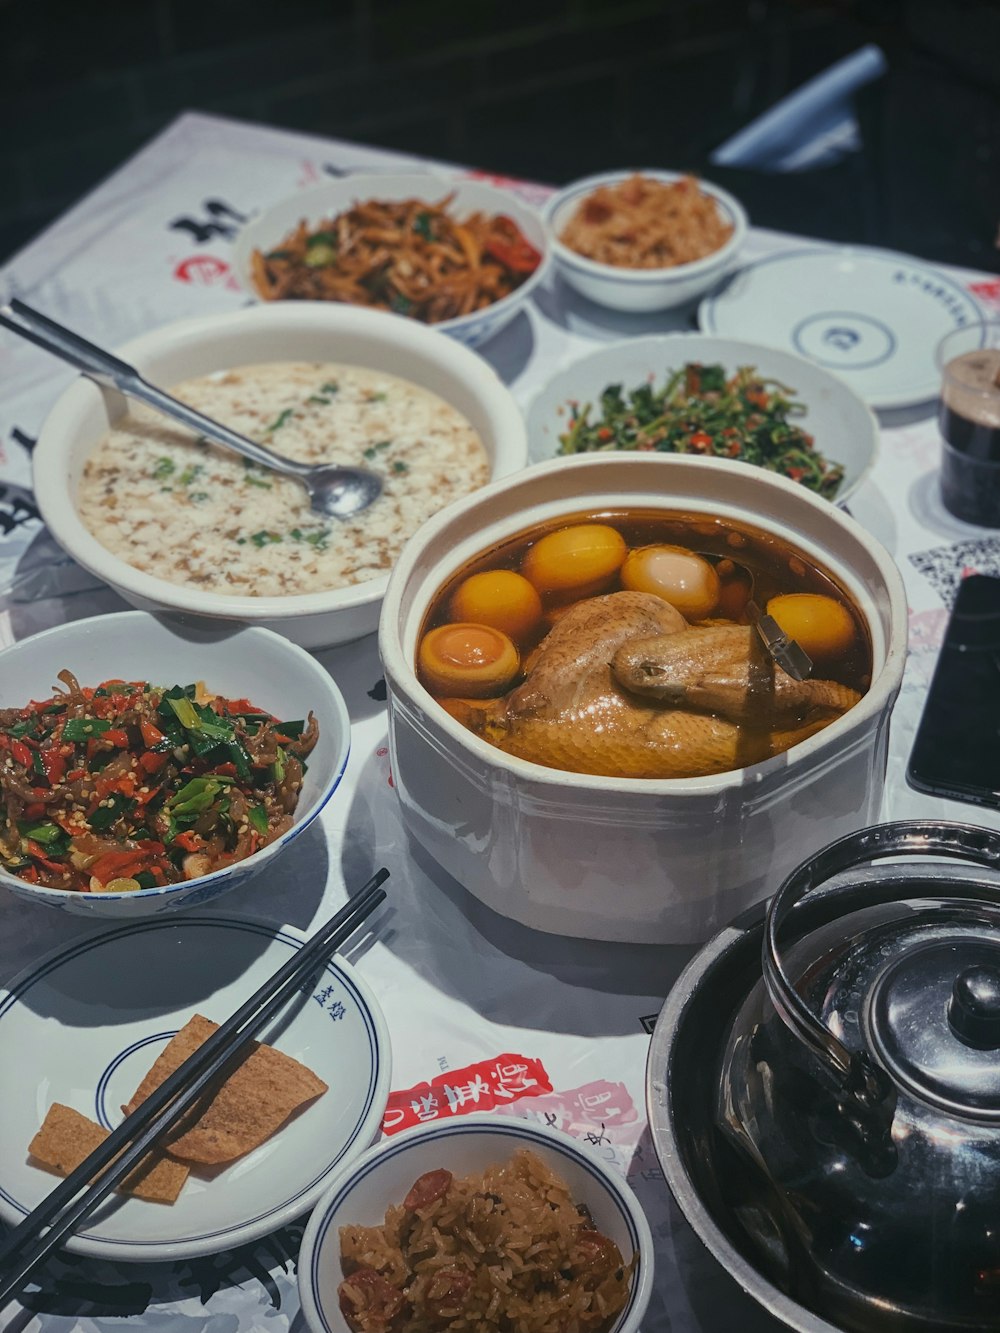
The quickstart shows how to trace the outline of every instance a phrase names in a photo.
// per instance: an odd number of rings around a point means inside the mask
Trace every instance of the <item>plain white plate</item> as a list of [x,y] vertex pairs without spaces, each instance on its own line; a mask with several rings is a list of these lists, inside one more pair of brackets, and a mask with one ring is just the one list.
[[765,378],[773,378],[788,386],[809,410],[794,421],[815,436],[816,448],[826,458],[844,465],[844,478],[835,498],[838,505],[847,501],[874,465],[878,446],[878,426],[874,416],[845,381],[809,361],[788,352],[741,341],[696,334],[674,333],[633,338],[607,345],[567,365],[554,376],[530,404],[527,415],[530,462],[548,461],[559,454],[559,436],[567,430],[572,404],[592,403],[592,419],[597,419],[601,392],[609,385],[619,383],[628,391],[648,381],[661,389],[669,372],[688,362],[721,363],[729,374],[745,364],[755,366]]
[[765,258],[737,271],[719,291],[706,296],[699,306],[699,326],[707,334],[749,339],[798,353],[841,375],[871,407],[889,409],[929,401],[937,396],[941,379],[934,353],[945,334],[982,318],[980,307],[963,287],[937,270],[907,256],[876,249],[847,247],[801,250]]
[[[0,1122],[3,1126],[3,1152],[0,1158],[0,1216],[13,1226],[57,1185],[58,1178],[29,1162],[26,1149],[53,1101],[60,1101],[112,1129],[122,1118],[121,1110],[160,1051],[195,1012],[221,1023],[303,945],[301,933],[242,918],[203,915],[137,921],[101,934],[87,934],[36,962],[0,994]],[[260,1036],[306,1065],[329,1085],[327,1092],[293,1118],[264,1145],[208,1178],[191,1174],[173,1206],[111,1195],[66,1244],[75,1253],[124,1261],[165,1261],[220,1251],[265,1235],[311,1209],[336,1173],[368,1147],[379,1130],[389,1090],[391,1058],[387,1027],[375,998],[346,962],[336,957],[303,996]]]

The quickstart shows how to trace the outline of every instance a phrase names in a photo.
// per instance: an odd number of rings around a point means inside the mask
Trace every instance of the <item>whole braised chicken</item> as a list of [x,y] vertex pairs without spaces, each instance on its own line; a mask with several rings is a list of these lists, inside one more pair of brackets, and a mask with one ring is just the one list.
[[566,612],[526,662],[526,679],[506,696],[474,709],[462,720],[504,751],[552,768],[617,777],[671,778],[714,774],[761,761],[829,724],[861,698],[857,692],[835,682],[816,680],[796,682],[774,665],[752,628],[730,624],[692,626],[663,599],[641,592],[618,592],[585,600]]

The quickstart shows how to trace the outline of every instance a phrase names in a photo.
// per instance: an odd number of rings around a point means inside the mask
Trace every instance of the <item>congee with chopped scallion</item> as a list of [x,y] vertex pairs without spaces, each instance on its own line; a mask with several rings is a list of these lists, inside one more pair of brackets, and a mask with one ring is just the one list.
[[135,403],[101,440],[85,465],[76,502],[84,524],[105,547],[131,566],[172,583],[229,596],[280,596],[312,593],[360,583],[387,573],[408,537],[436,510],[489,481],[490,464],[479,435],[460,412],[435,394],[411,382],[373,369],[330,363],[275,363],[247,366],[183,382],[172,389],[173,394],[213,418],[299,462],[370,467],[384,478],[384,492],[371,507],[344,523],[315,514],[301,485],[253,464]]

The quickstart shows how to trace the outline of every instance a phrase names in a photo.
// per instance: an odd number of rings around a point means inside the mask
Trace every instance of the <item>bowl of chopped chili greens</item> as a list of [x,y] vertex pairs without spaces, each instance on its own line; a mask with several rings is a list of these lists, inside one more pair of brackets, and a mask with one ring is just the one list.
[[271,631],[251,626],[224,632],[134,611],[67,623],[18,643],[0,653],[0,885],[24,898],[78,914],[120,918],[149,915],[202,903],[240,886],[267,866],[315,819],[335,790],[346,766],[350,741],[349,714],[335,682],[312,656]]
[[846,502],[876,462],[879,429],[872,413],[847,384],[828,371],[793,354],[748,343],[696,334],[670,334],[632,339],[607,346],[561,369],[537,396],[528,411],[529,455],[532,461],[592,452],[638,451],[729,458],[775,472],[838,504]]

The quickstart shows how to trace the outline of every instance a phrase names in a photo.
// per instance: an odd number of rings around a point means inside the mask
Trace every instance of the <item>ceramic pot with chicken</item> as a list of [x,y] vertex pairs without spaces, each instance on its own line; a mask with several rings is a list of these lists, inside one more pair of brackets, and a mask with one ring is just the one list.
[[[387,679],[393,775],[409,832],[470,892],[500,913],[536,929],[587,938],[668,943],[701,941],[740,910],[772,892],[785,873],[814,848],[877,818],[886,761],[888,720],[906,657],[906,605],[901,579],[889,555],[850,518],[794,483],[743,464],[683,456],[608,456],[553,461],[522,472],[444,510],[412,538],[391,578],[380,624],[380,646]],[[806,654],[805,671],[796,671],[757,623],[764,614]]]

